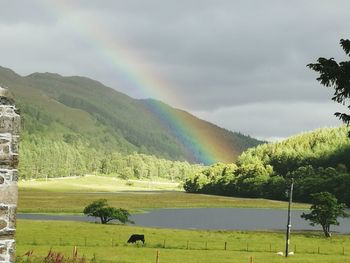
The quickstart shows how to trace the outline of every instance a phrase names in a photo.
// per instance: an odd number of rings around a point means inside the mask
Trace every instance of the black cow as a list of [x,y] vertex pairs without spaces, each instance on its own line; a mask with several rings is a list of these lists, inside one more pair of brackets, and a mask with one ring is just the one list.
[[142,241],[144,245],[145,241],[144,235],[136,234],[132,234],[128,240],[127,243],[136,243],[138,241]]

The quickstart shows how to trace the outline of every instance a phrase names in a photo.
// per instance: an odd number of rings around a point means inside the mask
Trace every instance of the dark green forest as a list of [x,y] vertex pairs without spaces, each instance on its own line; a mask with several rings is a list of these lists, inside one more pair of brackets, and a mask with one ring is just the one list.
[[67,138],[67,141],[57,141],[37,136],[31,136],[21,141],[20,164],[19,166],[21,179],[46,178],[72,176],[82,176],[88,174],[92,174],[114,176],[124,179],[157,179],[162,178],[175,181],[183,180],[187,177],[199,171],[203,167],[199,165],[189,164],[188,162],[172,161],[149,155],[135,153],[127,155],[116,152],[100,152],[79,140],[71,142],[71,138]]
[[348,130],[347,126],[337,128],[326,128],[292,137],[281,142],[265,144],[249,149],[240,155],[236,163],[228,165],[219,163],[206,168],[186,180],[184,187],[187,192],[215,194],[232,196],[268,198],[282,200],[286,199],[286,190],[292,178],[294,178],[294,193],[293,198],[297,201],[306,202],[310,200],[310,194],[324,191],[328,191],[336,196],[340,202],[344,202],[350,207],[350,140],[347,136]]
[[[20,108],[23,122],[24,141],[34,135],[66,142],[70,145],[70,141],[78,139],[99,151],[108,151],[129,154],[136,152],[151,155],[170,160],[209,164],[205,157],[205,153],[199,147],[195,140],[199,138],[209,139],[213,143],[212,148],[217,154],[216,161],[232,162],[241,153],[248,148],[258,145],[262,142],[239,133],[232,132],[200,119],[184,111],[172,107],[159,101],[149,99],[143,100],[134,99],[128,96],[91,79],[83,77],[64,77],[57,74],[47,73],[36,73],[23,77],[8,69],[0,67],[0,85],[7,86],[15,97],[16,105]],[[178,131],[168,116],[175,117],[180,124],[195,132],[198,137],[194,138],[185,132]],[[119,88],[117,82],[115,88]]]
[[35,73],[24,77],[7,68],[0,67],[0,85],[9,87],[12,94],[21,113],[22,127],[19,170],[21,178],[58,177],[80,175],[89,173],[102,174],[111,174],[127,178],[153,178],[158,177],[176,180],[182,179],[198,168],[197,163],[208,164],[205,155],[191,136],[184,133],[178,134],[172,123],[159,114],[164,113],[174,116],[184,125],[188,125],[189,129],[197,131],[197,135],[213,141],[212,149],[216,149],[217,161],[231,162],[236,159],[238,155],[248,148],[258,145],[263,142],[239,133],[232,132],[197,118],[189,113],[172,107],[159,101],[149,99],[143,100],[134,99],[91,79],[77,76],[71,77],[65,77],[51,73]]

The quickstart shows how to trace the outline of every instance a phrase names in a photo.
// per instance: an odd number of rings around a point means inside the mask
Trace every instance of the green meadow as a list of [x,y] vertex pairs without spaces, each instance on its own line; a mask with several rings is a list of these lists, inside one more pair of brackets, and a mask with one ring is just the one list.
[[[291,246],[290,251],[295,251],[295,255],[286,259],[276,255],[276,252],[284,250],[284,240],[285,236],[283,232],[224,231],[184,230],[149,228],[119,225],[102,225],[93,223],[77,222],[18,220],[17,241],[17,255],[22,256],[28,251],[33,250],[33,256],[45,256],[50,249],[61,252],[68,256],[72,254],[73,247],[77,246],[79,255],[85,255],[88,260],[95,258],[96,262],[115,262],[120,263],[133,262],[155,262],[157,251],[159,252],[159,262],[184,263],[184,262],[199,263],[205,262],[209,263],[250,262],[252,256],[253,262],[304,262],[348,262],[350,258],[350,235],[335,235],[329,239],[324,238],[321,233],[310,232],[306,233],[292,233]],[[140,244],[126,244],[127,238],[134,233],[141,233],[145,235],[146,242],[144,246]]]
[[182,189],[178,182],[174,182],[158,179],[157,181],[143,180],[123,180],[117,177],[107,176],[86,175],[81,177],[72,177],[54,178],[23,181],[18,182],[18,185],[21,190],[40,190],[58,192],[107,192],[130,191],[137,191],[172,190],[180,190]]
[[[79,255],[84,255],[89,262],[104,262],[131,263],[156,262],[156,256],[159,252],[159,262],[181,263],[188,262],[194,263],[263,262],[324,262],[346,262],[350,260],[350,235],[335,235],[329,239],[324,238],[321,232],[292,232],[290,251],[295,251],[295,255],[288,258],[277,256],[275,252],[284,251],[285,241],[285,232],[257,231],[238,231],[186,230],[151,228],[113,224],[105,225],[83,222],[18,220],[16,237],[17,243],[17,254],[24,263],[27,258],[23,255],[29,251],[33,251],[32,262],[47,255],[50,249],[56,252],[60,252],[68,256],[72,255],[73,248],[77,246]],[[19,182],[19,212],[44,213],[80,213],[87,204],[99,198],[106,198],[112,206],[127,208],[134,212],[149,208],[200,207],[217,207],[286,208],[287,203],[274,200],[238,198],[198,194],[189,194],[181,191],[177,184],[164,181],[157,182],[147,181],[125,181],[108,177],[88,176],[82,177]],[[128,238],[132,233],[145,234],[146,244],[126,244]],[[307,208],[309,204],[294,204],[294,208]]]
[[[109,177],[91,176],[84,177],[57,179],[51,179],[47,181],[29,181],[19,182],[19,202],[18,211],[24,213],[81,213],[85,206],[97,199],[101,198],[105,198],[111,206],[119,207],[135,211],[152,208],[179,208],[202,207],[235,207],[258,208],[286,208],[288,203],[284,202],[264,199],[243,198],[239,198],[199,194],[192,194],[181,191],[177,184],[164,181],[159,182],[143,181],[125,181]],[[307,208],[308,204],[294,204],[294,208]]]

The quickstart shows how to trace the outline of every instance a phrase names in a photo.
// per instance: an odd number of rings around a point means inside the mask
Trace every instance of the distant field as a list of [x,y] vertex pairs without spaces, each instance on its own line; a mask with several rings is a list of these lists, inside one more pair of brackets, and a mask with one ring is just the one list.
[[[191,194],[180,191],[177,184],[166,182],[129,182],[107,177],[87,176],[89,177],[59,179],[55,179],[47,181],[33,181],[19,182],[19,200],[18,211],[32,213],[81,213],[85,206],[95,200],[101,198],[106,198],[111,206],[126,208],[135,211],[150,208],[211,207],[232,207],[267,208],[287,208],[287,202],[262,199],[239,198],[197,194]],[[294,204],[294,208],[301,209],[308,208],[308,204]]]
[[166,181],[126,180],[122,180],[118,178],[114,177],[110,177],[89,175],[90,176],[78,177],[50,178],[47,180],[43,179],[39,180],[26,181],[22,181],[18,182],[18,185],[21,190],[28,190],[26,189],[35,190],[41,190],[59,192],[105,192],[128,191],[136,191],[140,190],[144,191],[151,190],[181,190],[179,183]]
[[[155,262],[157,249],[160,254],[160,263],[170,262],[175,263],[212,263],[251,262],[249,257],[253,257],[254,262],[286,262],[285,258],[279,257],[274,253],[284,250],[284,232],[217,231],[207,231],[162,229],[115,225],[103,225],[91,223],[74,222],[18,220],[17,235],[17,255],[21,256],[29,250],[33,250],[35,255],[46,255],[51,246],[54,251],[64,252],[67,256],[71,254],[72,249],[76,244],[80,255],[84,255],[90,260],[95,254],[96,262],[138,263]],[[295,251],[295,255],[288,258],[288,262],[350,262],[350,235],[335,235],[330,239],[326,239],[319,233],[309,233],[292,233],[290,251]],[[145,247],[134,245],[125,245],[129,235],[135,233],[144,234],[146,241]],[[224,250],[226,241],[226,250]]]

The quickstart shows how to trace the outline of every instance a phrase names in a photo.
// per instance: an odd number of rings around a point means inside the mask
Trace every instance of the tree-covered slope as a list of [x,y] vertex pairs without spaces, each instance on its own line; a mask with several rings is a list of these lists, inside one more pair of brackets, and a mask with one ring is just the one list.
[[279,175],[285,175],[290,172],[301,166],[310,165],[317,167],[335,167],[339,164],[344,164],[350,170],[350,140],[347,136],[348,128],[344,126],[336,128],[324,128],[294,136],[291,137],[283,141],[261,145],[243,152],[238,158],[237,163],[242,165],[250,163],[259,162],[265,165],[270,165],[274,168],[274,172]]
[[237,196],[285,199],[285,191],[290,182],[290,178],[294,178],[295,184],[294,199],[300,201],[309,201],[312,193],[327,191],[336,195],[339,200],[350,206],[350,140],[347,135],[349,127],[338,127],[321,129],[295,136],[281,142],[265,144],[249,149],[240,155],[236,163],[231,165],[217,164],[205,169],[188,179],[185,184],[185,189],[190,192],[201,192]]
[[197,146],[192,137],[185,133],[180,136],[173,131],[172,122],[165,121],[158,115],[154,113],[154,109],[161,106],[162,110],[169,112],[171,116],[176,116],[178,121],[189,127],[196,130],[196,134],[199,138],[208,139],[212,142],[211,148],[217,153],[217,161],[229,162],[234,160],[238,154],[249,147],[255,146],[262,142],[238,133],[231,132],[199,119],[188,113],[171,107],[163,103],[152,100],[137,100],[108,87],[96,81],[83,77],[63,77],[57,74],[47,73],[36,73],[23,77],[8,69],[0,67],[0,85],[8,86],[14,95],[17,103],[21,110],[23,122],[23,141],[32,140],[33,136],[45,138],[67,143],[71,145],[78,142],[100,151],[117,152],[125,154],[136,152],[154,155],[160,157],[173,160],[186,160],[192,162],[202,162],[206,159],[201,149],[196,150]]

